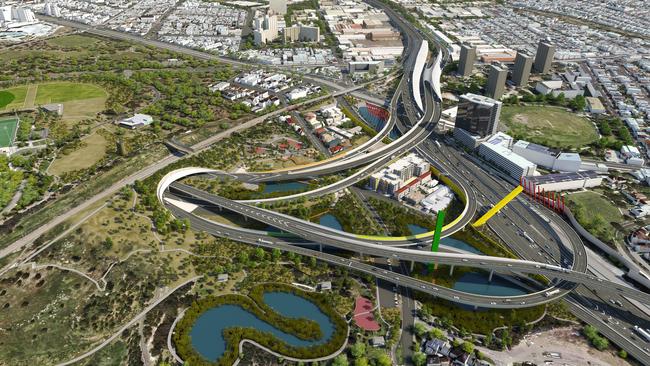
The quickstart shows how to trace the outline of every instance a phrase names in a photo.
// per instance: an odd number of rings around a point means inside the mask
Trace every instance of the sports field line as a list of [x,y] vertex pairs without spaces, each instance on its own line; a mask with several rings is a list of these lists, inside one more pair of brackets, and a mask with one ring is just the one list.
[[38,84],[33,84],[28,86],[28,88],[23,105],[23,108],[31,108],[34,106],[37,94],[38,88]]

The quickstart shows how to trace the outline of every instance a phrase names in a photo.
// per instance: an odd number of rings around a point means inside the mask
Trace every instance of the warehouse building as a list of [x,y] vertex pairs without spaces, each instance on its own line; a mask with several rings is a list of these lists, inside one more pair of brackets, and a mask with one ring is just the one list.
[[563,173],[542,175],[540,176],[528,176],[523,179],[523,185],[526,187],[533,187],[534,191],[538,189],[547,192],[555,192],[582,189],[596,187],[602,183],[603,177],[596,172],[592,171],[585,171],[583,172]]
[[578,153],[562,153],[557,150],[551,149],[547,147],[522,140],[518,140],[513,146],[512,151],[537,165],[549,169],[564,172],[578,172],[581,168],[582,162]]

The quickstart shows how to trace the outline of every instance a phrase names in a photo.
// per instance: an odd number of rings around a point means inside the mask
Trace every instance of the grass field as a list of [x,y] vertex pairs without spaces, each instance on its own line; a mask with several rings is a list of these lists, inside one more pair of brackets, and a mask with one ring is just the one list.
[[598,138],[597,132],[591,121],[570,112],[563,108],[543,106],[503,106],[501,113],[501,119],[508,128],[508,132],[524,139],[540,144],[553,147],[580,147],[595,142]]
[[12,145],[15,135],[19,120],[16,118],[12,118],[8,119],[0,120],[0,148],[8,147]]
[[[52,83],[34,84],[26,85],[0,90],[0,110],[7,110],[27,108],[31,108],[41,104],[58,103],[72,103],[81,101],[81,105],[89,105],[85,102],[92,99],[92,114],[96,113],[104,108],[104,103],[109,94],[102,87],[93,84],[69,82],[54,82]],[[99,111],[95,105],[97,100],[101,104]],[[64,114],[65,114],[67,105],[64,105]],[[74,114],[78,115],[78,107]]]
[[57,157],[51,165],[49,169],[49,174],[58,175],[91,167],[93,165],[98,162],[104,157],[108,143],[106,139],[98,133],[94,133],[82,140],[84,146],[68,154]]
[[625,219],[617,207],[607,198],[597,193],[590,191],[586,191],[584,192],[574,193],[567,196],[569,202],[582,206],[585,217],[581,222],[583,226],[587,222],[592,222],[598,216],[602,217],[605,222],[606,229],[611,232],[615,232],[617,230],[611,223],[622,223]]
[[73,34],[49,39],[46,41],[49,45],[58,47],[69,48],[87,47],[95,44],[99,43],[99,39],[82,35]]
[[78,100],[90,99],[94,98],[107,97],[107,94],[105,90],[99,86],[93,84],[89,84],[69,82],[59,82],[55,83],[39,84],[35,102],[37,104],[60,103]]
[[9,88],[11,89],[0,90],[0,110],[4,109],[9,110],[16,108],[23,108],[24,103],[27,92],[27,86],[18,86],[20,87]]

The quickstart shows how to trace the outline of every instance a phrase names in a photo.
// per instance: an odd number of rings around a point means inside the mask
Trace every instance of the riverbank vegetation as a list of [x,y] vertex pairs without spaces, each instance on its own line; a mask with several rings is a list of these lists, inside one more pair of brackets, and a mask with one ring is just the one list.
[[396,201],[392,202],[372,197],[369,197],[368,201],[380,217],[388,230],[388,235],[393,236],[408,236],[413,234],[407,225],[411,224],[418,225],[431,231],[435,230],[435,216],[423,214],[403,206]]
[[378,235],[382,233],[377,223],[373,220],[368,211],[364,207],[357,196],[351,193],[340,196],[335,205],[331,208],[330,212],[340,223],[345,232],[364,235]]
[[452,235],[452,238],[465,242],[478,250],[485,255],[508,258],[517,258],[512,251],[502,244],[485,233],[480,229],[476,228],[471,225],[467,225],[464,229],[457,232]]
[[[178,354],[185,362],[193,366],[212,365],[232,365],[238,357],[238,347],[240,342],[245,339],[252,340],[264,346],[284,355],[297,358],[315,358],[329,355],[341,347],[347,335],[347,324],[343,319],[329,304],[324,295],[317,293],[308,293],[284,284],[265,284],[254,287],[249,293],[249,297],[231,294],[217,297],[208,297],[195,301],[176,326],[173,338]],[[334,325],[334,333],[326,343],[307,347],[293,347],[267,333],[261,332],[255,329],[238,327],[225,329],[223,335],[227,345],[224,355],[214,362],[205,359],[191,346],[190,332],[195,322],[206,310],[228,304],[237,305],[280,330],[305,340],[317,340],[322,337],[322,333],[317,323],[311,320],[305,319],[286,318],[275,311],[263,301],[263,293],[276,291],[287,292],[300,296],[314,303],[324,314],[328,316]]]

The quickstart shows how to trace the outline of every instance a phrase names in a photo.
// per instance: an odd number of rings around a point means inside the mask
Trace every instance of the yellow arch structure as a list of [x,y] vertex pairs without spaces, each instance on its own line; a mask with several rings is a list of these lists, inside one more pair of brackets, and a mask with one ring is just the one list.
[[508,203],[513,199],[520,193],[523,191],[523,186],[519,185],[489,210],[480,218],[472,224],[475,228],[476,227],[483,225],[493,216]]

